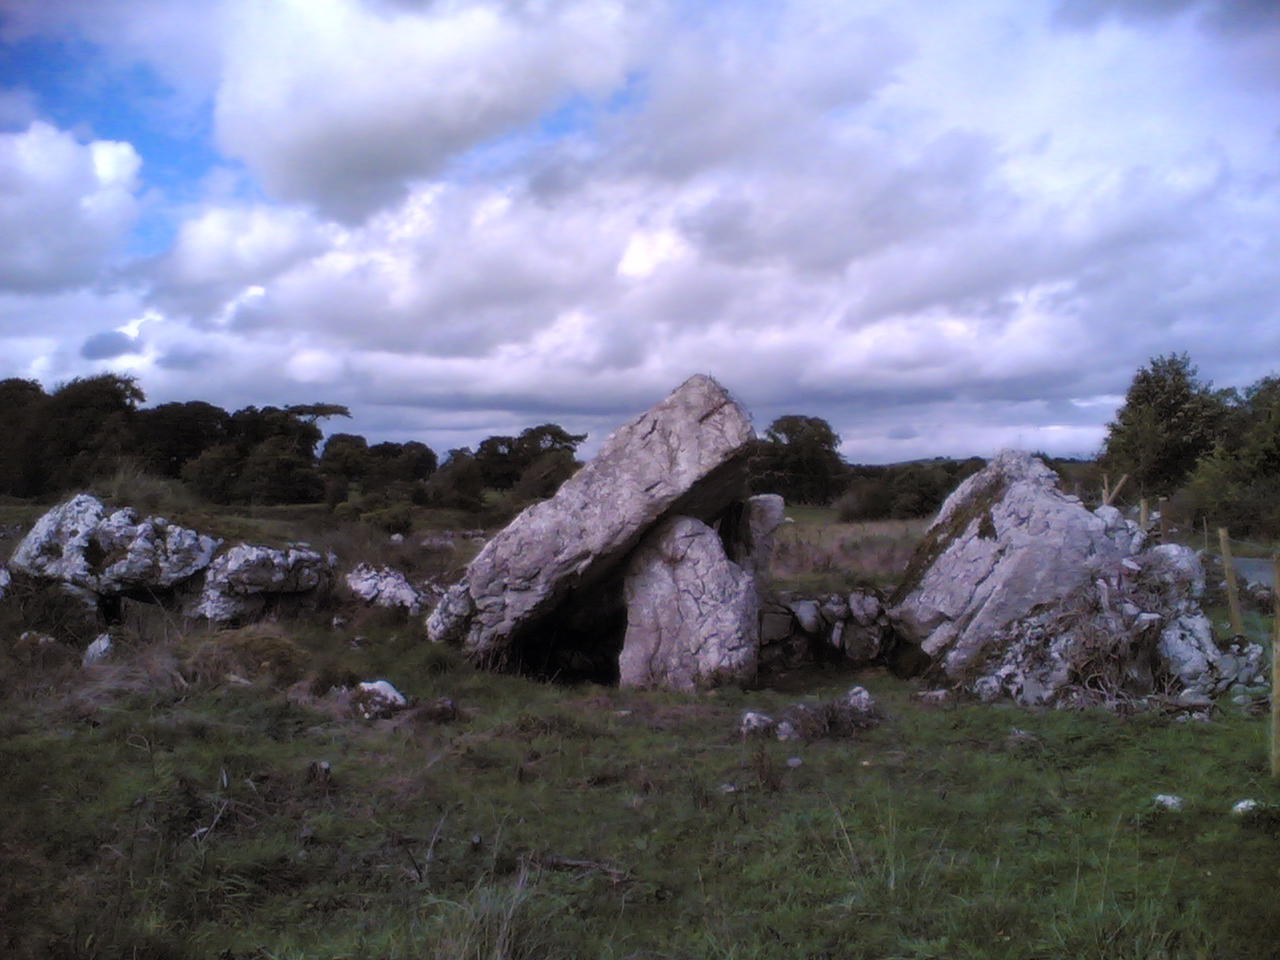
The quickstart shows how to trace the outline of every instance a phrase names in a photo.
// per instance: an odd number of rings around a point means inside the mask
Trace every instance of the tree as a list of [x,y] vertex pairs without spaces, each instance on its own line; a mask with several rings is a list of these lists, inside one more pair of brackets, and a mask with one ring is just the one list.
[[789,415],[776,419],[767,430],[764,439],[756,445],[753,460],[753,488],[758,492],[777,493],[796,503],[827,504],[840,495],[848,482],[848,469],[838,452],[840,439],[827,421],[816,417]]
[[478,510],[484,506],[484,479],[475,457],[468,448],[450,450],[446,460],[427,482],[425,491],[427,502],[435,506],[467,510]]
[[179,478],[184,466],[210,448],[224,441],[227,435],[230,416],[223,408],[201,401],[167,403],[137,411],[134,424],[136,452],[149,471],[160,476]]
[[0,408],[5,412],[5,429],[0,431],[0,494],[21,497],[33,497],[42,492],[45,471],[40,454],[40,446],[47,419],[46,410],[48,398],[40,384],[33,380],[10,378],[0,382]]
[[104,373],[90,377],[73,379],[57,387],[44,406],[40,456],[49,489],[60,491],[83,486],[95,479],[109,475],[119,469],[123,457],[132,446],[137,405],[146,399],[133,376]]
[[1202,456],[1211,451],[1226,426],[1231,392],[1214,392],[1210,383],[1201,382],[1186,353],[1153,358],[1135,374],[1116,419],[1110,424],[1100,463],[1115,476],[1128,474],[1137,489],[1146,494],[1166,495],[1172,492],[1186,480]]

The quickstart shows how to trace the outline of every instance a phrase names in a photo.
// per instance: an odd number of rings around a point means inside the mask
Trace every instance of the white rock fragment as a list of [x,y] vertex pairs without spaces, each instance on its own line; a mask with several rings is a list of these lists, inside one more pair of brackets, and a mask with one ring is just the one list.
[[861,686],[855,686],[848,691],[844,698],[844,704],[851,710],[861,713],[871,713],[875,708],[875,702],[867,690]]
[[85,651],[82,658],[82,665],[86,667],[105,661],[111,652],[112,644],[109,634],[103,633],[94,640]]
[[1258,800],[1250,799],[1246,799],[1238,802],[1233,806],[1231,811],[1233,815],[1240,816],[1244,815],[1258,809],[1261,805]]
[[1156,806],[1160,808],[1172,811],[1181,811],[1183,806],[1183,799],[1176,795],[1159,794],[1154,797],[1153,801]]
[[352,708],[364,719],[379,719],[388,717],[407,706],[407,699],[386,679],[369,682],[361,682],[352,698]]
[[774,725],[774,720],[766,715],[751,711],[745,711],[741,717],[739,727],[740,735],[744,737],[766,731]]
[[346,575],[345,581],[349,589],[363,600],[376,606],[387,608],[404,608],[412,615],[419,615],[422,607],[422,597],[402,573],[387,566],[377,566],[367,563],[360,563]]

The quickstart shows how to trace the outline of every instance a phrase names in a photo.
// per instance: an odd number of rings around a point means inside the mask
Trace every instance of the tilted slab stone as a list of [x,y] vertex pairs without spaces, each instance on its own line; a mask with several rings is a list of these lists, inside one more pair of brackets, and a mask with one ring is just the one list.
[[741,495],[745,479],[743,462],[754,434],[747,413],[714,379],[698,374],[657,405],[607,438],[596,456],[561,486],[554,498],[530,506],[489,542],[433,611],[427,625],[432,640],[462,641],[471,659],[495,666],[514,666],[514,645],[572,593],[584,593],[611,574],[657,520],[676,513],[710,521]]
[[891,616],[898,634],[916,643],[953,679],[962,676],[1010,626],[1040,606],[1061,600],[1106,565],[1113,564],[1140,548],[1142,539],[1135,527],[1112,514],[1097,517],[1077,499],[1058,490],[1055,473],[1038,460],[1022,452],[1004,451],[947,498],[936,520],[929,527],[892,602]]
[[130,507],[109,512],[94,496],[82,493],[42,515],[16,549],[10,561],[10,568],[37,579],[54,580],[105,596],[134,592],[164,591],[187,580],[208,567],[221,541],[152,517],[139,521]]
[[618,661],[621,686],[658,687],[687,691],[752,680],[757,666],[759,604],[753,574],[727,558],[719,533],[697,520],[689,517],[671,517],[646,537],[629,562],[625,585],[628,618],[624,644]]

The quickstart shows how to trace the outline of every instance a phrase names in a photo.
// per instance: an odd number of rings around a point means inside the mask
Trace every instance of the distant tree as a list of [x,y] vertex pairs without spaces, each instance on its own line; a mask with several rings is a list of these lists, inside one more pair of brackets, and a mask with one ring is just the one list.
[[148,471],[161,476],[179,478],[184,466],[208,449],[224,441],[227,436],[230,416],[224,409],[202,401],[168,403],[138,410],[134,419],[135,451]]
[[41,457],[41,445],[46,424],[48,398],[40,384],[33,380],[12,378],[0,381],[0,410],[5,411],[5,427],[0,432],[0,494],[18,497],[34,497],[41,493],[45,482],[46,469]]
[[445,461],[426,483],[425,498],[430,505],[465,510],[480,510],[484,505],[484,478],[475,457],[468,448],[450,450]]
[[119,469],[124,456],[131,451],[137,407],[146,398],[133,376],[105,373],[90,377],[73,379],[55,389],[44,406],[40,458],[48,490],[61,491],[83,486],[95,479],[109,475]]
[[756,445],[753,460],[753,489],[760,493],[778,493],[791,502],[811,504],[828,504],[842,493],[848,481],[848,469],[838,452],[840,439],[827,421],[816,417],[790,415],[777,418],[767,430],[764,439]]
[[230,504],[234,500],[240,474],[243,468],[245,459],[234,444],[222,443],[209,448],[194,459],[187,462],[182,469],[181,477],[200,497],[217,504]]
[[487,437],[480,443],[475,454],[475,460],[487,486],[499,490],[506,490],[513,486],[522,471],[521,459],[517,451],[517,441],[515,437],[499,435]]
[[574,462],[577,447],[586,440],[586,435],[571,434],[557,424],[543,424],[524,430],[518,437],[492,436],[484,440],[477,449],[475,458],[484,478],[486,486],[501,490],[511,489],[531,468],[533,464],[550,454],[559,454],[558,463]]
[[1127,473],[1133,486],[1144,494],[1169,494],[1187,479],[1202,456],[1211,451],[1227,426],[1230,392],[1213,392],[1211,384],[1200,381],[1187,353],[1154,358],[1136,373],[1115,419],[1110,425],[1099,463],[1117,477]]
[[364,437],[352,434],[338,433],[328,437],[318,463],[318,469],[325,488],[325,501],[332,507],[347,500],[354,485],[358,485],[369,474],[374,462]]
[[324,496],[324,485],[313,458],[308,456],[285,436],[277,435],[257,444],[240,465],[239,474],[231,489],[233,499],[238,502],[257,504],[278,504],[316,502]]

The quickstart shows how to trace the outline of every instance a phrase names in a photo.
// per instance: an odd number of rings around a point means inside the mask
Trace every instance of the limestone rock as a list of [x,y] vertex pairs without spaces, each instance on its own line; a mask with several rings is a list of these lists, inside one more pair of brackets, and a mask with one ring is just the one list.
[[736,505],[720,523],[732,529],[721,529],[728,557],[760,582],[768,577],[773,551],[774,533],[785,521],[785,501],[780,495],[764,494],[750,497]]
[[727,558],[719,535],[707,525],[691,517],[673,517],[658,526],[640,545],[629,565],[625,585],[628,621],[623,648],[619,660],[620,681],[623,686],[664,687],[687,691],[753,679],[757,664],[758,601],[753,576]]
[[814,600],[796,600],[789,605],[790,610],[801,629],[807,633],[816,636],[822,631],[822,622],[819,603]]
[[284,548],[257,546],[240,543],[215,559],[206,572],[202,590],[189,606],[188,614],[216,621],[235,621],[257,616],[267,607],[269,598],[308,594],[329,584],[337,559],[332,553],[323,554],[305,544],[294,544]]
[[1022,452],[1006,451],[965,482],[946,500],[936,520],[931,524],[893,600],[891,615],[898,633],[921,647],[949,677],[958,677],[989,652],[989,647],[1012,625],[1042,605],[1057,602],[1102,568],[1127,556],[1139,538],[1135,526],[1113,516],[1092,514],[1076,499],[1057,490],[1055,474],[1040,461]]
[[125,508],[108,513],[102,502],[87,494],[81,494],[43,514],[17,548],[9,563],[12,569],[37,579],[54,580],[108,597],[128,593],[164,592],[191,578],[209,565],[221,541],[152,517],[139,521],[133,509]]
[[687,515],[707,522],[717,518],[741,495],[745,483],[744,462],[753,433],[747,413],[714,379],[700,375],[690,379],[659,404],[606,439],[597,455],[563,484],[553,498],[530,506],[488,542],[428,618],[431,639],[461,641],[472,659],[495,667],[521,667],[524,643],[556,633],[544,623],[551,614],[565,617],[577,601],[590,602],[601,594],[600,585],[620,574],[619,565],[657,521],[669,515]]
[[94,640],[85,651],[82,657],[82,665],[88,667],[103,662],[110,656],[112,648],[112,642],[109,634],[103,633]]
[[424,600],[402,573],[386,566],[377,566],[367,563],[360,563],[345,576],[345,584],[359,598],[375,606],[390,608],[404,608],[412,615],[418,615]]
[[351,698],[351,709],[363,719],[384,719],[407,707],[407,700],[391,683],[385,680],[360,683]]

